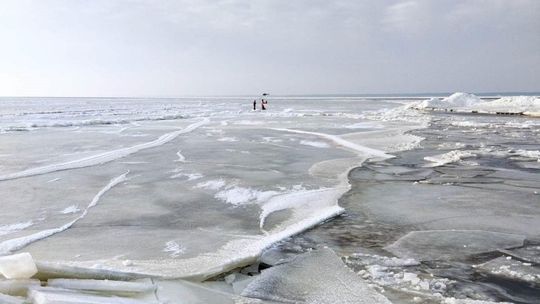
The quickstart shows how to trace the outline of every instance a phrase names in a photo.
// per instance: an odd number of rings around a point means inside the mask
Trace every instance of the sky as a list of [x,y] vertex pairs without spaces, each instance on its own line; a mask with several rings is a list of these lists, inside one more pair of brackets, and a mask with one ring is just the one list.
[[207,95],[246,95],[267,92],[274,94],[341,94],[451,92],[497,92],[540,91],[540,0],[530,0],[230,0],[0,0],[0,96],[152,96],[161,97]]

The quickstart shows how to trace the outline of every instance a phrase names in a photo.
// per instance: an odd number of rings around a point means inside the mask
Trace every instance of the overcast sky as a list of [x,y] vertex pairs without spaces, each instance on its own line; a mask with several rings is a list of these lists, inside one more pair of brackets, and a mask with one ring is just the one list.
[[74,0],[0,0],[0,96],[150,96],[223,95],[250,94],[266,91],[277,94],[327,93],[382,93],[528,91],[540,91],[540,0],[413,0],[409,1],[355,0],[105,0],[82,1]]

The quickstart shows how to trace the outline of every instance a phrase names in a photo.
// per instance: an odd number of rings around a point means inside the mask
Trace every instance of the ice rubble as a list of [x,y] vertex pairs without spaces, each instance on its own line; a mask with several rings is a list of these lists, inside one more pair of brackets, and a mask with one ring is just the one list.
[[402,237],[392,244],[383,248],[401,258],[411,258],[423,261],[430,260],[446,260],[466,257],[471,255],[495,251],[499,249],[518,247],[522,246],[525,239],[523,235],[512,234],[478,230],[432,230],[428,231],[412,231]]
[[242,296],[286,303],[317,303],[321,304],[328,303],[354,303],[359,304],[392,303],[374,290],[358,276],[345,266],[339,257],[331,249],[319,249],[295,257],[290,263],[281,264],[265,270],[250,283],[242,292]]
[[540,269],[537,265],[532,265],[532,263],[519,261],[520,260],[512,259],[510,256],[506,257],[502,256],[479,265],[474,266],[477,271],[488,273],[492,275],[518,280],[540,284]]
[[418,109],[437,110],[449,110],[459,112],[472,112],[496,114],[504,114],[509,113],[522,114],[532,116],[540,116],[540,98],[533,96],[519,96],[503,97],[499,99],[491,101],[485,101],[478,97],[472,94],[458,92],[453,94],[450,96],[442,99],[434,98],[419,102],[411,103],[410,107]]
[[37,273],[37,268],[32,257],[28,252],[22,253],[0,257],[0,273],[5,277],[9,279],[26,279],[31,277]]
[[453,150],[445,153],[432,156],[427,156],[423,158],[427,161],[434,163],[426,166],[431,167],[443,166],[443,165],[459,161],[462,159],[476,157],[476,155],[470,151],[460,150]]

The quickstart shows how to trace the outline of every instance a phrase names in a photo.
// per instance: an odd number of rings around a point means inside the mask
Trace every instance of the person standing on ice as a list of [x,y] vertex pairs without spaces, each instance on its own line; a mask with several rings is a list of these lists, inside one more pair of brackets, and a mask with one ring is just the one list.
[[256,102],[257,104],[256,100],[253,100],[253,109],[255,112],[256,108]]
[[263,99],[261,99],[261,108],[262,110],[266,110],[266,107],[264,106],[268,103]]

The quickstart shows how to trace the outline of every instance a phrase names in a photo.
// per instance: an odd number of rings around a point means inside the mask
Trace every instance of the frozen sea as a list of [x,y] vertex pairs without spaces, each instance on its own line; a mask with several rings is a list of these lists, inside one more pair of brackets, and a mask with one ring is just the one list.
[[[540,119],[532,117],[460,114],[418,111],[407,106],[414,98],[309,97],[269,97],[268,111],[252,110],[252,98],[230,97],[160,99],[144,98],[0,98],[0,256],[29,252],[37,263],[41,281],[54,278],[137,280],[151,279],[163,290],[136,300],[131,296],[92,300],[83,303],[127,303],[127,299],[149,303],[388,303],[483,303],[478,301],[540,303]],[[55,304],[55,289],[32,292],[35,303],[44,298]],[[178,284],[183,284],[185,291],[175,294]],[[191,293],[193,300],[178,300]]]

